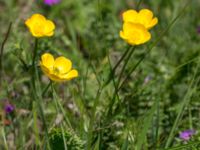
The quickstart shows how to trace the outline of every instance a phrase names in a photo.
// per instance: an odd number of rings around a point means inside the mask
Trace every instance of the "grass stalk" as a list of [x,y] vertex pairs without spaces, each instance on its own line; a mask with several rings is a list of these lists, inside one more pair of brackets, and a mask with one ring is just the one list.
[[7,30],[5,37],[1,45],[0,52],[0,85],[1,87],[3,72],[3,57],[4,47],[7,41],[10,34],[11,29],[12,25],[12,22],[10,22],[10,23]]

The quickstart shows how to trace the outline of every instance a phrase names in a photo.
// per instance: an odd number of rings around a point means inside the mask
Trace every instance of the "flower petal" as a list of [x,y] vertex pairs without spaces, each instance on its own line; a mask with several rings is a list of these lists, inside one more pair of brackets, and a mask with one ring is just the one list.
[[68,73],[66,75],[60,76],[63,80],[70,80],[76,77],[78,77],[78,71],[74,69],[72,70]]
[[154,26],[158,23],[158,18],[156,17],[154,19],[153,17],[153,21],[152,19],[149,25],[148,28],[148,29],[152,28]]
[[65,74],[69,72],[71,70],[72,66],[72,62],[68,59],[62,56],[55,59],[54,67],[54,70],[58,71],[59,74]]
[[53,22],[49,20],[48,19],[45,23],[45,30],[44,31],[47,36],[51,36],[55,33],[53,31],[55,28],[55,26]]
[[139,45],[144,43],[148,41],[149,39],[150,41],[151,35],[147,29],[142,25],[137,23],[125,22],[123,25],[123,31],[120,32],[120,37],[126,41],[128,43],[132,45]]
[[156,25],[158,21],[158,19],[157,18],[153,18],[153,12],[147,9],[143,9],[139,11],[138,19],[140,23],[144,25],[147,29],[149,29]]
[[29,30],[33,36],[38,38],[41,37],[48,36],[52,36],[54,33],[55,26],[53,22],[49,20],[46,19],[43,15],[37,14],[33,14],[30,18],[25,21],[26,26],[30,29]]
[[137,11],[133,10],[128,10],[124,12],[123,15],[123,21],[126,22],[131,22],[135,23],[137,19],[137,15],[138,15]]
[[53,70],[54,62],[54,58],[50,53],[46,53],[42,55],[41,60],[41,65],[48,69],[49,70],[53,71],[51,70]]

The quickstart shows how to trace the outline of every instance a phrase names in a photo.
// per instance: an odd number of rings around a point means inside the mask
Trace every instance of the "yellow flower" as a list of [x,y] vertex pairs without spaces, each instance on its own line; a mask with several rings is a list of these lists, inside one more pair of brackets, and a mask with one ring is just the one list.
[[42,70],[50,79],[55,81],[60,82],[73,79],[73,78],[78,77],[78,71],[74,69],[72,69],[72,62],[68,59],[62,56],[59,57],[55,59],[54,58],[51,54],[47,53],[46,53],[41,56],[41,58],[40,65]]
[[46,19],[43,15],[39,14],[35,14],[33,15],[25,21],[26,26],[30,29],[29,30],[33,36],[39,38],[39,37],[43,37],[47,36],[49,37],[53,35],[54,33],[55,26],[53,22],[49,20]]
[[128,10],[123,13],[123,21],[126,22],[138,23],[144,25],[145,28],[148,29],[152,28],[154,26],[158,23],[158,20],[155,16],[153,19],[153,15],[152,11],[151,11],[147,9],[143,9],[138,12],[134,10]]
[[144,43],[150,40],[151,36],[151,35],[147,29],[142,25],[137,23],[125,22],[123,25],[123,29],[124,30],[120,31],[120,37],[125,40],[125,41],[131,45],[139,45]]

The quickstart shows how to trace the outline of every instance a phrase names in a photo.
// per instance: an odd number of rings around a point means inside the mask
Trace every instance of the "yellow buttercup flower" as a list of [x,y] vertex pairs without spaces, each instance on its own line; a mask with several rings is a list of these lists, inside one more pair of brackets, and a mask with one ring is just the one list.
[[124,30],[120,31],[120,37],[125,40],[125,41],[131,45],[139,45],[144,43],[150,40],[151,36],[151,35],[147,29],[142,25],[137,23],[125,22],[123,25],[123,29]]
[[39,38],[39,37],[43,37],[47,36],[49,37],[53,35],[54,33],[55,26],[53,22],[45,18],[43,15],[39,14],[35,14],[33,15],[25,21],[26,26],[30,29],[29,30],[33,36]]
[[134,10],[128,10],[123,13],[123,21],[126,22],[138,23],[144,25],[144,26],[146,29],[150,29],[158,23],[158,21],[157,17],[154,17],[153,19],[153,15],[152,11],[151,11],[147,9],[143,9],[138,12]]
[[74,69],[72,69],[72,62],[68,59],[62,56],[58,57],[55,60],[54,58],[51,54],[47,53],[46,53],[42,55],[41,58],[40,64],[41,68],[45,75],[47,75],[51,80],[59,82],[70,80],[76,77],[78,77],[78,71]]

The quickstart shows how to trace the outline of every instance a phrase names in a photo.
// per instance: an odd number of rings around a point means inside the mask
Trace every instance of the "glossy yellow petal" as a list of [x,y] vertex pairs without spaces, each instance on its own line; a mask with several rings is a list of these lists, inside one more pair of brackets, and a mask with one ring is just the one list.
[[41,65],[47,68],[47,69],[52,71],[53,70],[54,62],[54,58],[50,53],[46,53],[42,55],[41,60]]
[[46,76],[47,74],[51,73],[51,70],[50,70],[46,67],[43,65],[42,64],[40,61],[40,66],[44,74],[45,72]]
[[47,36],[52,36],[54,32],[53,31],[55,28],[55,26],[53,22],[49,20],[48,19],[45,23],[45,27],[44,31]]
[[31,19],[27,19],[25,22],[25,25],[30,29],[32,25],[32,20]]
[[138,15],[137,11],[133,10],[128,10],[124,12],[123,15],[123,21],[126,22],[133,22],[133,23],[137,22],[137,15]]
[[50,37],[51,36],[55,33],[53,31],[51,32],[46,34],[46,36]]
[[70,80],[76,77],[78,77],[78,71],[74,69],[72,70],[68,73],[66,75],[60,76],[63,80]]
[[127,37],[125,36],[123,31],[120,31],[120,37],[124,39],[127,39]]
[[153,18],[153,14],[152,11],[151,11],[147,9],[141,9],[139,12],[139,16],[142,17],[146,18],[147,20],[151,20]]
[[59,74],[65,74],[69,72],[70,71],[72,66],[72,62],[68,59],[62,56],[55,59],[54,67],[54,71]]
[[44,32],[44,26],[42,25],[38,25],[36,26],[32,28],[31,28],[30,32],[31,31],[33,36],[37,37],[41,37],[44,36],[43,30]]
[[48,74],[47,76],[52,80],[58,82],[62,82],[63,81],[58,75],[52,74]]
[[43,15],[39,14],[33,14],[30,19],[36,21],[45,21],[46,19]]
[[159,20],[155,19],[157,20],[153,20],[156,18],[153,18],[153,12],[147,9],[144,9],[140,10],[140,11],[138,15],[138,19],[140,23],[144,25],[147,29],[149,29],[156,25],[158,23],[154,21],[158,20],[157,21]]
[[149,23],[148,29],[152,28],[154,26],[158,23],[158,18],[155,17],[152,21],[151,19],[150,25]]
[[120,37],[125,40],[125,41],[131,45],[139,45],[144,43],[150,40],[151,36],[151,35],[148,31],[143,25],[139,24],[137,24],[129,22],[125,22],[123,25],[123,31],[120,31]]
[[157,24],[158,20],[155,16],[155,18],[153,18],[153,12],[147,9],[143,9],[138,12],[134,10],[128,10],[123,13],[123,21],[125,22],[129,22],[143,25],[146,29],[150,29],[151,28]]

